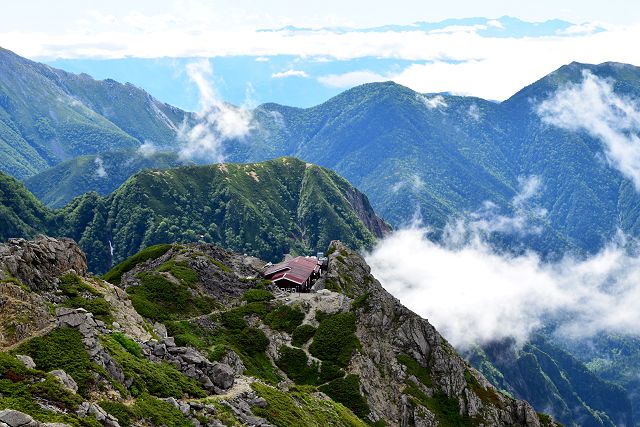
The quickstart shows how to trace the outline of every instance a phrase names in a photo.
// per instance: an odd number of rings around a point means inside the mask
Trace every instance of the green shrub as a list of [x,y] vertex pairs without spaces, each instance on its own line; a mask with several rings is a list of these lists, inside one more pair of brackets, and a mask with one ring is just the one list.
[[255,289],[250,289],[245,292],[242,298],[249,303],[254,302],[268,301],[274,299],[274,295],[270,291],[262,289],[257,289],[253,288]]
[[325,360],[321,365],[318,383],[322,384],[326,383],[335,379],[344,377],[345,373],[341,368],[334,364]]
[[235,341],[240,348],[249,355],[253,355],[257,353],[264,352],[269,344],[269,340],[265,334],[259,329],[252,327],[245,327]]
[[222,360],[222,359],[226,353],[227,350],[225,345],[223,344],[216,344],[211,347],[208,352],[207,356],[210,361],[215,362]]
[[124,334],[120,332],[112,333],[112,337],[128,352],[138,358],[142,358],[142,353],[140,348],[138,344],[132,339],[128,337]]
[[255,407],[251,410],[257,415],[266,419],[274,425],[292,427],[363,427],[367,425],[344,406],[331,400],[322,399],[313,395],[314,389],[307,386],[290,388],[287,392],[255,382],[250,385],[259,396],[265,399],[268,404],[266,409]]
[[190,346],[201,350],[205,350],[216,341],[216,337],[213,331],[203,328],[197,324],[186,320],[180,321],[173,321],[165,323],[169,335],[175,338],[176,345],[181,346]]
[[103,409],[108,413],[114,416],[118,421],[121,427],[129,427],[132,423],[132,419],[135,419],[135,414],[133,410],[126,405],[119,402],[107,400],[102,401],[98,402],[99,406]]
[[370,294],[371,293],[367,292],[363,294],[354,299],[351,305],[351,310],[356,311],[362,308],[363,309],[368,310],[369,306],[369,300]]
[[301,349],[285,346],[283,346],[279,352],[279,357],[275,364],[287,374],[287,376],[297,384],[308,384],[313,385],[318,383],[318,367],[316,363],[313,363],[310,367],[308,364],[308,358],[305,352]]
[[339,313],[329,316],[323,318],[316,332],[312,343],[309,348],[310,353],[316,357],[324,361],[328,361],[342,367],[346,366],[350,359],[353,351],[359,343],[355,335],[356,328],[355,321],[355,314],[352,312]]
[[110,324],[113,320],[111,313],[111,305],[102,297],[97,297],[92,299],[88,299],[80,296],[76,296],[70,298],[61,305],[72,308],[82,308],[93,314],[95,318],[103,321]]
[[247,327],[248,325],[244,318],[244,311],[241,309],[233,309],[222,313],[221,317],[221,321],[224,326],[229,329],[233,331],[240,331]]
[[210,258],[211,262],[215,265],[221,270],[228,273],[231,273],[232,271],[231,269],[219,261],[218,261],[214,259]]
[[94,296],[101,296],[101,294],[91,286],[86,283],[76,274],[69,273],[59,277],[60,282],[58,286],[63,295],[70,297],[75,297],[79,296],[81,292],[87,292]]
[[436,391],[431,398],[424,393],[411,381],[406,381],[405,393],[411,396],[420,404],[433,413],[441,426],[446,427],[463,427],[475,425],[469,417],[461,415],[459,403],[457,399],[449,397],[441,391]]
[[93,380],[93,374],[96,370],[96,365],[92,363],[84,347],[81,334],[76,329],[59,328],[42,337],[36,337],[18,347],[15,353],[28,355],[32,357],[38,368],[44,371],[49,371],[57,369],[62,369],[72,377],[78,385],[80,394],[86,395],[89,387]]
[[179,318],[192,317],[210,312],[217,306],[216,301],[209,297],[199,297],[193,296],[186,285],[175,284],[159,273],[148,273],[144,272],[137,275],[141,285],[128,287],[127,291],[134,307],[139,314],[152,320],[162,322]]
[[296,308],[293,308],[287,305],[280,305],[274,310],[267,314],[265,318],[265,323],[275,330],[280,330],[291,333],[301,324],[305,317],[304,313]]
[[244,352],[239,349],[235,348],[236,352],[241,359],[245,367],[245,373],[265,381],[272,384],[276,384],[282,380],[274,371],[274,367],[270,360],[264,352],[257,353],[250,355]]
[[132,411],[136,418],[150,421],[152,425],[159,426],[163,425],[169,427],[194,427],[189,419],[181,413],[182,412],[170,403],[161,400],[149,395],[145,394],[138,398],[132,408]]
[[342,404],[353,411],[357,415],[362,418],[366,417],[369,414],[370,410],[365,398],[360,394],[359,385],[359,377],[356,375],[348,375],[347,377],[334,380],[327,384],[320,387],[319,389],[334,400]]
[[[41,422],[54,422],[65,423],[75,427],[101,427],[94,417],[80,418],[72,414],[83,400],[80,396],[70,392],[54,377],[39,370],[28,369],[13,356],[7,353],[0,353],[0,408],[11,408],[28,414]],[[41,406],[39,402],[47,402],[63,411],[69,414],[60,413],[49,410]]]
[[310,325],[306,324],[302,324],[295,329],[292,335],[292,345],[300,347],[307,343],[311,337],[313,337],[316,331],[316,328]]
[[199,279],[197,272],[192,269],[185,263],[179,263],[172,260],[166,262],[159,266],[157,271],[162,272],[168,272],[174,277],[179,280],[184,284],[189,287],[193,288],[198,283]]
[[118,363],[122,367],[126,377],[133,380],[130,390],[132,395],[136,395],[146,390],[149,394],[160,397],[171,397],[180,398],[186,395],[198,397],[204,397],[205,393],[197,382],[179,372],[174,366],[167,363],[154,363],[144,358],[139,358],[128,352],[114,336],[104,335],[101,339],[102,344],[109,353]]
[[431,378],[430,371],[426,368],[421,365],[415,360],[409,356],[404,354],[400,354],[396,356],[398,362],[405,366],[407,369],[407,373],[416,377],[423,384],[428,387],[433,387],[433,382]]
[[172,246],[171,244],[158,244],[160,245],[151,246],[142,250],[116,266],[103,276],[103,279],[108,282],[119,285],[123,274],[133,269],[137,265],[150,259],[156,259],[160,257],[170,250]]

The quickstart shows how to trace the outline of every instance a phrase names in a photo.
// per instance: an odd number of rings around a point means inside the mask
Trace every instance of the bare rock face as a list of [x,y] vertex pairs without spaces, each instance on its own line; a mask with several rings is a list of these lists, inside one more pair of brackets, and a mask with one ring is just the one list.
[[52,320],[47,304],[42,297],[35,293],[31,292],[16,284],[7,282],[8,283],[0,283],[0,349],[8,348],[19,343],[23,340],[45,330],[51,326]]
[[[362,257],[351,251],[339,242],[331,242],[328,273],[325,280],[335,282],[346,293],[358,301],[356,312],[357,337],[361,344],[360,350],[354,353],[347,371],[360,377],[361,391],[368,401],[373,419],[384,419],[389,426],[406,426],[410,425],[431,426],[439,425],[438,418],[444,415],[437,410],[438,402],[459,407],[459,416],[479,425],[540,426],[540,422],[534,409],[526,402],[513,399],[496,391],[481,374],[471,368],[466,362],[436,330],[430,323],[405,307],[382,287],[370,273],[370,269]],[[407,360],[415,367],[411,370],[407,365]]]
[[170,363],[185,375],[198,381],[207,390],[215,394],[220,394],[233,387],[236,373],[233,368],[225,363],[213,363],[203,356],[196,350],[192,348],[175,346],[173,338],[167,337],[160,342],[154,341],[145,342],[141,344],[143,354],[149,359],[155,362],[165,361]]
[[58,369],[50,372],[49,373],[58,379],[66,389],[75,394],[78,390],[78,386],[74,379],[68,374],[63,370]]
[[34,240],[16,239],[10,239],[6,244],[0,244],[0,279],[15,278],[32,290],[36,291],[52,289],[56,284],[59,276],[71,270],[82,276],[87,274],[87,263],[85,255],[73,240],[65,238],[58,239],[39,235]]
[[11,427],[36,427],[39,423],[30,416],[21,412],[13,410],[8,409],[0,411],[0,421]]
[[367,196],[360,192],[354,188],[350,188],[345,194],[346,198],[357,214],[359,218],[374,235],[379,238],[382,238],[390,233],[392,229],[386,222],[375,213],[368,200]]

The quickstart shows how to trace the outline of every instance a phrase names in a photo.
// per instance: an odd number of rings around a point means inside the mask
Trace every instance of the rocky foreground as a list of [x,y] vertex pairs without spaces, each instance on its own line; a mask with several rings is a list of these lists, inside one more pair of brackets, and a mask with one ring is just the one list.
[[222,425],[281,426],[467,426],[530,426],[555,425],[549,417],[536,413],[527,402],[515,400],[495,390],[482,375],[471,368],[427,321],[414,314],[383,289],[361,257],[336,241],[328,248],[329,266],[326,276],[317,283],[318,293],[290,295],[281,293],[258,275],[264,263],[257,259],[235,254],[211,245],[160,245],[146,249],[99,279],[88,274],[85,257],[72,240],[40,237],[33,241],[15,239],[0,247],[0,427],[73,426],[218,426]]

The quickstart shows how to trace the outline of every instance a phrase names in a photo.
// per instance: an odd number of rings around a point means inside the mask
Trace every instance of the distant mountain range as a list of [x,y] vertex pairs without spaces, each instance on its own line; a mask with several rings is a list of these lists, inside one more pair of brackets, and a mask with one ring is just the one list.
[[[247,138],[225,144],[225,155],[230,162],[255,162],[282,156],[293,156],[335,170],[368,195],[375,210],[396,227],[408,223],[418,215],[438,233],[450,221],[482,210],[486,201],[493,203],[498,214],[514,215],[513,200],[521,189],[521,180],[535,176],[541,184],[535,206],[547,213],[531,231],[514,239],[506,234],[497,238],[504,246],[532,248],[546,255],[563,254],[568,250],[586,254],[599,250],[620,230],[632,236],[640,236],[640,198],[629,180],[604,160],[602,143],[583,132],[567,131],[542,122],[535,107],[567,83],[579,83],[585,70],[603,79],[611,79],[619,96],[640,95],[640,68],[614,63],[591,65],[572,63],[528,86],[502,104],[471,97],[420,94],[392,82],[366,84],[345,92],[316,107],[304,109],[264,103],[253,111],[254,128]],[[165,167],[175,164],[166,160],[130,162],[124,171],[104,180],[91,179],[92,170],[74,161],[58,166],[59,170],[36,177],[31,176],[74,156],[135,149],[148,139],[162,149],[177,151],[176,128],[185,120],[194,120],[190,114],[158,102],[143,91],[111,81],[97,81],[55,70],[2,51],[1,103],[6,132],[0,134],[1,169],[21,179],[29,177],[28,186],[52,206],[61,206],[82,191],[93,190],[105,193],[120,186],[128,174],[144,167]],[[53,128],[43,137],[36,129],[37,116]],[[96,135],[73,131],[69,140],[63,130],[77,125],[79,130],[89,126]],[[65,186],[52,185],[51,176],[64,177]],[[41,92],[34,104],[26,94]]]

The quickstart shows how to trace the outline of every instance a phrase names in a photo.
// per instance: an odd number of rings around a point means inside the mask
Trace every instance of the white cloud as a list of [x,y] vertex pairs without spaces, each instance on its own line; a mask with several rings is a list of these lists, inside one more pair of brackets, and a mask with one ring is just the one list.
[[[521,88],[564,64],[574,61],[593,63],[612,61],[640,64],[640,50],[631,48],[630,41],[640,39],[640,24],[617,26],[598,24],[605,31],[591,32],[597,25],[589,22],[573,29],[569,35],[518,38],[481,36],[475,29],[467,29],[442,33],[427,33],[418,30],[408,31],[359,32],[355,31],[335,32],[329,30],[317,31],[258,32],[249,26],[239,26],[228,29],[213,26],[183,27],[186,21],[178,19],[173,24],[161,15],[148,30],[138,32],[119,27],[106,27],[101,31],[89,27],[74,28],[49,34],[43,32],[18,30],[0,32],[3,46],[31,58],[111,58],[134,57],[152,58],[163,57],[206,57],[246,55],[264,58],[274,55],[293,55],[308,58],[314,57],[341,60],[360,58],[386,58],[414,61],[412,65],[388,75],[362,70],[339,75],[324,76],[319,80],[331,87],[344,88],[361,83],[391,79],[422,93],[448,92],[472,95],[495,100],[505,99]],[[221,40],[226,43],[211,42]]]
[[102,178],[106,178],[108,175],[104,167],[104,163],[101,157],[100,158],[99,156],[94,159],[94,163],[96,167],[95,174],[97,177]]
[[481,116],[480,109],[475,103],[469,106],[468,113],[469,117],[474,121],[478,122],[480,120]]
[[498,20],[496,19],[492,19],[494,20],[488,20],[487,22],[487,26],[500,29],[504,29],[505,28],[503,24]]
[[417,174],[414,174],[407,178],[408,179],[403,179],[397,182],[391,187],[391,192],[396,193],[407,186],[411,191],[416,192],[423,191],[426,185],[423,179]]
[[448,105],[442,95],[436,95],[432,97],[428,97],[421,94],[417,94],[416,97],[419,101],[423,103],[427,109],[431,110],[441,108],[446,108]]
[[224,160],[222,145],[227,140],[244,138],[251,130],[252,114],[248,109],[234,106],[224,103],[220,98],[210,81],[213,71],[208,60],[204,59],[187,65],[187,73],[191,81],[196,84],[200,95],[200,110],[196,115],[197,123],[193,125],[184,125],[179,132],[178,139],[182,144],[179,154],[182,159],[196,159],[219,162]]
[[599,139],[603,144],[606,157],[610,164],[617,169],[634,183],[636,190],[640,191],[640,139],[637,135],[640,131],[640,105],[637,100],[617,95],[613,88],[613,82],[604,80],[586,71],[583,74],[583,80],[578,84],[569,84],[558,89],[556,93],[538,106],[537,112],[545,123],[572,131],[584,131],[593,137]]
[[137,152],[144,157],[150,157],[154,155],[157,151],[157,147],[150,141],[146,141],[138,148]]
[[547,216],[547,211],[536,203],[543,187],[541,179],[537,176],[519,177],[519,191],[510,202],[511,213],[502,213],[496,204],[490,201],[485,201],[480,209],[467,214],[467,217],[451,221],[445,226],[444,232],[446,244],[458,247],[464,246],[470,241],[479,241],[496,233],[524,236],[541,233],[542,229],[541,221]]
[[359,71],[354,71],[341,74],[333,74],[321,76],[317,79],[319,82],[328,87],[344,89],[367,83],[386,81],[390,79],[386,77],[368,70],[361,70]]
[[283,72],[272,73],[271,77],[276,79],[290,77],[299,77],[308,78],[309,76],[305,71],[301,70],[295,70],[291,69]]
[[413,227],[395,232],[381,243],[366,257],[375,277],[379,279],[385,288],[410,308],[431,321],[444,337],[460,348],[506,338],[514,338],[520,342],[526,340],[530,333],[550,321],[557,321],[559,336],[574,339],[587,338],[600,332],[640,334],[640,313],[636,306],[640,296],[640,258],[628,255],[620,247],[612,245],[589,259],[579,260],[568,257],[558,263],[548,264],[532,253],[516,256],[497,253],[484,241],[476,239],[460,247],[437,244],[427,238],[425,228]]

